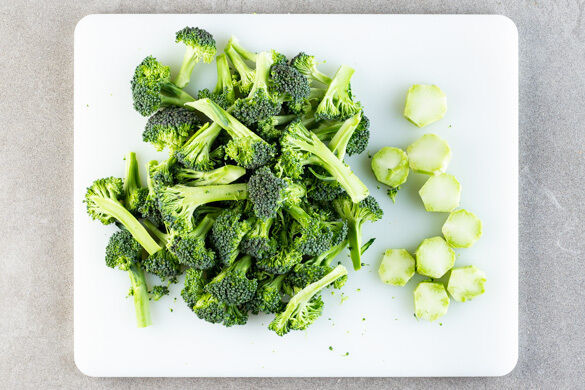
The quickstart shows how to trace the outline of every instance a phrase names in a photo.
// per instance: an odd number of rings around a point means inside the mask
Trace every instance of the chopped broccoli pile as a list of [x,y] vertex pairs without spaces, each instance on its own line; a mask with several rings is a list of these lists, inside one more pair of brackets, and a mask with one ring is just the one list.
[[[280,336],[294,329],[305,329],[319,317],[324,307],[319,292],[328,285],[340,289],[348,278],[344,266],[332,266],[333,260],[349,247],[355,270],[360,267],[362,223],[379,219],[382,212],[364,184],[344,160],[345,156],[362,153],[368,144],[369,122],[351,91],[350,80],[355,70],[343,64],[332,78],[319,71],[314,57],[301,52],[290,61],[276,49],[254,52],[243,47],[234,36],[230,39],[223,53],[216,53],[216,43],[212,35],[200,28],[187,27],[176,33],[176,42],[185,45],[185,55],[179,71],[171,78],[171,69],[150,55],[136,67],[131,83],[134,106],[138,113],[148,117],[142,135],[143,141],[168,154],[167,159],[147,162],[145,183],[140,181],[137,157],[134,153],[126,154],[125,180],[111,177],[97,180],[88,189],[85,200],[89,215],[107,225],[115,222],[122,230],[114,233],[106,250],[107,266],[129,272],[139,326],[149,325],[147,276],[168,281],[150,289],[152,302],[169,293],[169,284],[184,274],[183,300],[198,318],[208,322],[229,326],[246,324],[249,314],[267,313],[276,315],[269,327]],[[189,83],[198,63],[210,63],[216,58],[217,78],[213,89],[199,88],[195,98],[183,90]]]

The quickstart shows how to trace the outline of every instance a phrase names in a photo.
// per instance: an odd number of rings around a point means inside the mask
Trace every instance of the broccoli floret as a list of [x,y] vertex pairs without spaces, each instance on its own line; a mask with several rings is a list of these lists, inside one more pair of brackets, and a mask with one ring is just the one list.
[[156,58],[148,55],[136,68],[131,83],[131,87],[135,109],[143,116],[148,116],[152,114],[162,107],[171,106],[182,106],[187,102],[195,100],[194,98],[170,81],[170,68],[161,64]]
[[225,165],[225,166],[209,171],[199,171],[186,168],[179,168],[175,174],[176,179],[182,184],[190,186],[200,186],[222,184],[229,184],[235,181],[247,173],[245,169],[241,167],[230,165]]
[[327,90],[323,99],[319,104],[315,112],[315,116],[320,119],[343,120],[352,116],[361,111],[361,105],[353,100],[351,93],[350,80],[355,70],[343,64],[336,73]]
[[294,240],[295,248],[303,254],[314,256],[329,250],[333,245],[333,241],[337,230],[339,230],[343,224],[341,221],[330,221],[326,220],[326,215],[311,211],[310,214],[299,206],[287,204],[286,211],[298,223],[290,228],[292,235],[297,235]]
[[217,299],[210,294],[204,294],[196,303],[193,310],[197,316],[201,319],[211,323],[222,323],[224,326],[229,327],[235,325],[242,325],[246,324],[248,317],[247,312],[234,305],[230,305],[222,302]]
[[207,247],[205,240],[206,236],[211,229],[215,220],[215,215],[207,214],[196,227],[194,230],[186,233],[179,234],[173,240],[171,249],[181,263],[189,267],[200,269],[208,269],[212,267],[216,264],[216,253],[211,249]]
[[147,188],[142,188],[136,155],[134,152],[128,152],[125,156],[125,175],[123,187],[124,201],[125,208],[133,214],[139,214],[139,210],[146,201],[148,190]]
[[290,65],[296,69],[308,79],[312,82],[318,82],[327,85],[331,84],[331,78],[321,72],[317,68],[318,63],[315,59],[314,56],[301,52],[290,61]]
[[286,276],[287,275],[280,275],[268,278],[259,283],[254,298],[245,304],[246,309],[255,314],[259,314],[259,312],[270,313],[277,313],[282,311],[285,305],[282,300],[282,296],[283,282]]
[[370,196],[357,203],[353,203],[348,196],[345,195],[340,197],[333,202],[335,209],[341,218],[347,221],[349,230],[348,235],[351,256],[353,264],[355,270],[359,270],[361,267],[362,229],[363,222],[369,221],[374,222],[382,218],[383,212],[375,198]]
[[179,148],[191,134],[197,129],[201,122],[193,110],[182,107],[167,107],[159,110],[148,119],[145,129],[142,135],[144,142],[152,143],[159,152],[166,147],[172,152]]
[[276,64],[271,67],[270,74],[270,80],[271,92],[275,93],[278,97],[279,101],[285,102],[289,110],[294,113],[300,114],[306,111],[306,107],[310,107],[309,97],[311,93],[311,89],[305,76],[301,74],[298,70],[286,64]]
[[153,222],[156,226],[160,226],[164,223],[158,207],[158,199],[154,182],[153,182],[151,177],[152,169],[159,163],[153,160],[147,163],[146,169],[147,175],[147,186],[148,192],[146,197],[144,201],[138,210],[143,217]]
[[361,122],[361,112],[344,121],[337,132],[333,136],[330,141],[328,145],[329,149],[340,159],[343,160],[345,156],[348,143],[355,133],[356,130]]
[[151,291],[150,292],[151,299],[155,301],[159,301],[162,297],[170,294],[170,290],[169,290],[168,286],[162,285],[155,285],[157,286],[153,286]]
[[229,305],[239,305],[251,300],[254,296],[257,286],[257,279],[248,279],[246,276],[252,265],[252,258],[247,255],[235,261],[230,265],[225,268],[206,285],[206,291],[220,301]]
[[186,45],[186,49],[182,64],[174,82],[179,88],[183,88],[189,84],[192,72],[196,64],[201,61],[209,64],[212,60],[216,53],[216,43],[212,35],[205,30],[195,27],[186,27],[176,33],[176,43],[181,42]]
[[200,298],[205,294],[205,286],[208,282],[207,276],[204,270],[191,269],[187,269],[185,278],[184,283],[184,287],[181,292],[181,295],[184,300],[189,308],[193,310],[195,305]]
[[235,95],[233,77],[229,68],[226,55],[225,54],[221,54],[216,57],[217,71],[218,79],[213,92],[206,88],[199,91],[197,95],[198,99],[209,98],[219,105],[221,108],[227,109],[235,102]]
[[170,156],[169,158],[159,163],[153,165],[149,168],[149,172],[152,181],[155,188],[159,188],[165,186],[174,185],[174,175],[178,166],[176,156]]
[[148,256],[143,262],[143,264],[145,271],[158,276],[162,279],[172,278],[181,274],[182,272],[181,265],[176,256],[165,247],[163,247],[160,251]]
[[269,168],[265,166],[255,171],[249,180],[248,185],[249,197],[253,205],[254,212],[257,217],[262,219],[273,218],[284,203],[297,204],[306,194],[305,188],[301,185],[293,183],[290,179],[276,177]]
[[318,295],[323,288],[333,283],[338,279],[347,275],[347,270],[342,265],[338,265],[322,278],[315,282],[308,285],[293,296],[287,304],[284,311],[276,315],[274,319],[269,325],[269,329],[275,331],[280,337],[292,330],[304,330],[314,322],[322,313],[323,302]]
[[352,155],[359,154],[363,153],[367,147],[369,142],[370,134],[370,122],[369,118],[362,113],[362,116],[359,124],[350,138],[347,144],[346,151],[348,155]]
[[368,196],[369,192],[367,188],[343,161],[336,157],[326,145],[321,142],[315,134],[307,130],[301,122],[293,122],[288,127],[280,141],[281,147],[281,155],[277,164],[277,168],[280,174],[285,174],[290,177],[297,178],[301,176],[304,170],[304,165],[316,165],[325,169],[345,190],[354,201],[358,202]]
[[215,167],[217,161],[212,156],[212,152],[211,147],[221,131],[221,127],[219,125],[206,123],[183,144],[175,153],[177,160],[187,167],[197,170],[209,170]]
[[198,207],[205,204],[213,202],[229,200],[242,200],[248,197],[247,184],[228,184],[226,185],[217,185],[193,187],[182,185],[177,185],[160,189],[158,198],[160,210],[164,220],[173,230],[182,231],[188,231],[193,229],[193,214]]
[[238,204],[236,207],[224,210],[218,216],[212,228],[211,235],[211,242],[216,249],[221,262],[229,265],[234,261],[238,254],[238,249],[242,240],[251,228],[250,223],[246,220],[242,220],[242,211]]
[[209,99],[201,99],[189,104],[194,108],[207,116],[218,125],[227,131],[232,139],[227,144],[225,149],[226,155],[236,161],[237,164],[248,169],[255,169],[266,164],[274,157],[275,152],[275,148],[269,144],[241,123],[235,118]]
[[[369,129],[370,123],[369,119],[362,113],[360,122],[355,127],[355,116],[350,118],[343,122],[329,121],[324,121],[317,127],[310,130],[315,133],[321,141],[329,141],[337,135],[336,145],[332,148],[332,143],[329,144],[330,149],[335,149],[341,152],[345,152],[349,155],[360,154],[365,150],[369,142],[370,133]],[[338,156],[343,155],[335,151]],[[344,138],[341,134],[345,134]],[[346,138],[349,134],[349,139]]]
[[275,238],[270,233],[274,220],[272,217],[264,220],[259,218],[254,218],[250,230],[242,240],[240,246],[241,251],[257,259],[262,259],[274,256],[277,249],[277,243]]
[[161,248],[148,233],[140,223],[122,204],[120,200],[123,196],[123,184],[121,179],[112,177],[96,180],[87,190],[84,201],[86,204],[88,214],[93,220],[97,219],[105,225],[107,225],[117,221],[123,225],[150,255],[160,250]]
[[302,261],[303,255],[300,251],[289,245],[282,245],[274,255],[265,257],[261,259],[257,259],[256,264],[257,267],[262,270],[272,274],[285,274]]
[[343,188],[335,179],[330,177],[326,171],[319,167],[315,167],[311,169],[311,173],[306,175],[303,181],[307,189],[307,197],[312,200],[316,201],[319,205],[328,206],[330,205],[326,202],[330,202],[346,191]]
[[298,117],[296,114],[273,116],[257,123],[257,132],[265,141],[272,142],[278,140],[282,136],[284,129],[278,127],[289,123]]
[[138,327],[148,327],[151,323],[149,304],[148,289],[143,271],[140,263],[142,255],[142,247],[126,229],[115,233],[110,238],[106,250],[105,259],[107,267],[116,268],[120,270],[127,271],[131,282],[131,289],[134,300],[135,310]]
[[269,90],[269,81],[270,71],[272,64],[272,55],[268,52],[261,52],[257,57],[254,83],[253,84],[248,95],[244,98],[237,99],[232,109],[232,114],[245,125],[249,126],[260,121],[275,115],[281,110],[281,103]]
[[228,43],[225,49],[225,52],[236,70],[238,77],[236,84],[240,93],[243,94],[248,94],[250,91],[254,83],[255,75],[255,71],[247,65],[242,57],[235,48],[233,39],[228,42]]

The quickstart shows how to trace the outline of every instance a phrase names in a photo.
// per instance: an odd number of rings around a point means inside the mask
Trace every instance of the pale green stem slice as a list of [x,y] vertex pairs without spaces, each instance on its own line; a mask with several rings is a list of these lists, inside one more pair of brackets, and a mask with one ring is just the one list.
[[435,174],[445,172],[451,159],[451,150],[447,142],[435,134],[425,134],[407,148],[407,152],[410,168],[419,173],[428,174]]
[[441,229],[446,240],[451,246],[459,248],[467,248],[472,246],[482,235],[482,222],[476,215],[464,209],[452,211]]
[[420,128],[443,118],[447,110],[447,100],[445,95],[437,85],[412,85],[408,91],[405,103],[404,116],[413,124]]
[[455,260],[455,254],[453,250],[441,236],[424,239],[416,251],[416,273],[433,278],[440,278],[453,267]]
[[444,173],[430,177],[418,192],[423,202],[426,211],[431,212],[450,212],[459,206],[461,193],[461,185],[455,177],[449,174]]
[[456,268],[451,271],[447,287],[447,289],[451,295],[456,301],[463,302],[470,300],[484,293],[485,291],[485,287],[486,277],[484,272],[478,268],[472,265],[464,267]]
[[386,250],[378,271],[380,279],[387,284],[398,286],[404,286],[411,278],[415,272],[415,261],[411,254],[404,249],[389,249]]
[[447,312],[449,305],[449,298],[442,283],[430,282],[426,282],[421,282],[414,291],[414,296],[415,314],[417,318],[429,321],[433,321],[445,315]]
[[408,157],[404,151],[395,147],[383,147],[373,156],[371,164],[372,170],[376,178],[379,182],[394,188],[399,186],[407,180],[409,172]]

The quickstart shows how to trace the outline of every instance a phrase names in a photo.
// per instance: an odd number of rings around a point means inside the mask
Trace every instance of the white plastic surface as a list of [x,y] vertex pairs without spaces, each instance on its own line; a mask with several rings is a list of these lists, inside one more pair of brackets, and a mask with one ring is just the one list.
[[[517,31],[512,21],[501,16],[281,15],[94,15],[81,19],[75,33],[75,176],[74,214],[75,222],[74,296],[75,362],[81,371],[91,376],[463,376],[504,375],[514,368],[517,359],[518,287],[518,92]],[[152,304],[153,327],[136,329],[132,299],[124,299],[130,285],[126,273],[106,268],[103,258],[106,241],[114,228],[89,219],[82,201],[85,189],[96,177],[123,176],[123,154],[130,149],[137,152],[141,165],[151,158],[165,158],[140,139],[146,119],[133,111],[129,83],[135,65],[150,53],[177,70],[183,55],[183,46],[174,43],[174,32],[187,25],[200,26],[213,33],[221,50],[232,32],[251,50],[277,49],[290,57],[302,50],[328,61],[320,68],[330,74],[343,62],[357,69],[351,83],[354,92],[364,105],[371,124],[370,155],[383,146],[406,147],[424,133],[435,133],[448,141],[454,154],[447,172],[456,176],[462,184],[461,206],[470,209],[483,221],[484,236],[470,249],[459,249],[456,266],[475,264],[487,273],[486,293],[470,302],[451,304],[447,315],[432,324],[414,319],[413,290],[421,278],[415,276],[404,288],[382,284],[376,270],[386,248],[406,248],[412,252],[423,238],[439,235],[448,213],[426,213],[417,192],[429,176],[411,174],[393,204],[371,174],[368,153],[347,159],[380,202],[385,212],[383,220],[364,228],[364,242],[374,235],[377,239],[364,256],[365,267],[357,273],[351,271],[343,293],[326,291],[324,315],[306,332],[293,332],[282,338],[267,330],[271,316],[252,316],[247,326],[227,328],[198,320],[179,298],[180,284],[172,287],[172,295]],[[444,119],[420,130],[401,116],[407,89],[414,83],[437,84],[446,93],[449,107]],[[215,64],[197,66],[188,91],[215,85]],[[343,254],[339,259],[350,269],[351,261]]]

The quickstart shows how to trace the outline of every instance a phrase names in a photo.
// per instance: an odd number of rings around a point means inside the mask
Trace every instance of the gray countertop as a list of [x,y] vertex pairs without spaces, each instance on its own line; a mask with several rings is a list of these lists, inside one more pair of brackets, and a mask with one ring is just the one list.
[[[581,229],[585,221],[585,191],[581,189],[585,162],[582,146],[585,141],[585,18],[583,1],[520,0],[516,1],[494,0],[479,2],[473,0],[375,1],[326,0],[318,1],[177,1],[173,7],[166,1],[111,0],[91,1],[56,1],[33,5],[25,0],[4,1],[0,5],[0,53],[3,75],[1,80],[0,129],[0,232],[4,245],[0,271],[0,382],[3,388],[166,388],[311,388],[337,387],[350,388],[457,388],[582,388],[585,380],[585,333],[582,322],[585,318],[585,243]],[[73,34],[76,22],[88,13],[160,13],[241,13],[469,13],[504,14],[516,22],[519,32],[520,60],[520,344],[518,365],[508,376],[497,378],[471,378],[407,379],[403,378],[193,379],[103,379],[86,377],[77,370],[73,361],[73,215],[72,210],[73,146]]]

